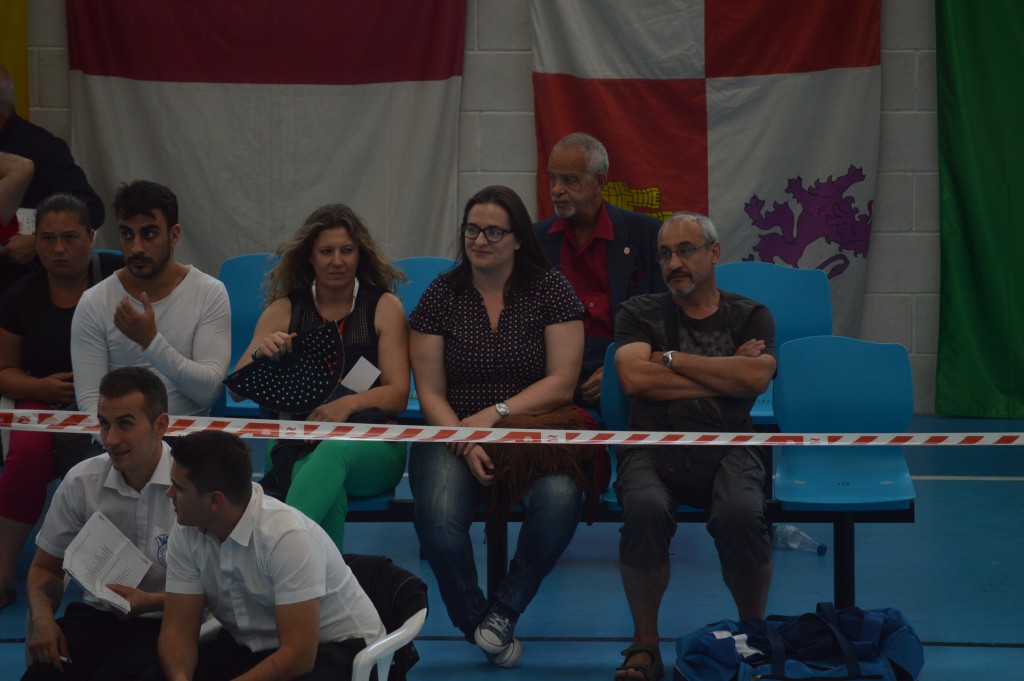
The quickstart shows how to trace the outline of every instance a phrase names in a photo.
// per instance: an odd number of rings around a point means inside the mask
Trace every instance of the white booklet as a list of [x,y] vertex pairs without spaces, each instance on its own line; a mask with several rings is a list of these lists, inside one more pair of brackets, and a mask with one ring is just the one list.
[[31,235],[35,234],[36,218],[36,209],[32,208],[18,208],[16,214],[19,224],[19,234],[26,235]]
[[63,567],[80,585],[94,596],[125,614],[130,613],[130,605],[128,601],[108,588],[107,584],[114,583],[135,588],[141,581],[152,563],[101,511],[95,511],[69,546],[65,553]]

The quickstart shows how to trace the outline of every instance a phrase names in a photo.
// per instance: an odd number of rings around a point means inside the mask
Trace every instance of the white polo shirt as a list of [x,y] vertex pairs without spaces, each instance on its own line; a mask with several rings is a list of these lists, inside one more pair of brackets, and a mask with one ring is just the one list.
[[330,538],[318,525],[299,511],[263,494],[262,487],[254,483],[252,497],[236,527],[224,542],[198,528],[174,524],[169,543],[166,591],[172,593],[205,594],[210,611],[237,642],[255,652],[277,649],[281,646],[276,627],[275,606],[320,599],[319,643],[362,638],[369,644],[383,637],[386,632],[374,607]]
[[[102,511],[124,535],[152,560],[152,564],[138,587],[149,592],[164,592],[167,550],[169,533],[175,522],[173,504],[165,495],[170,483],[171,458],[169,445],[162,443],[161,458],[152,476],[141,492],[137,492],[125,482],[121,473],[114,469],[106,453],[89,458],[73,467],[64,478],[57,490],[36,539],[36,546],[54,556],[62,559],[68,546],[95,511]],[[86,591],[84,601],[93,607],[110,610],[107,606]],[[162,611],[141,615],[145,617],[162,617]]]

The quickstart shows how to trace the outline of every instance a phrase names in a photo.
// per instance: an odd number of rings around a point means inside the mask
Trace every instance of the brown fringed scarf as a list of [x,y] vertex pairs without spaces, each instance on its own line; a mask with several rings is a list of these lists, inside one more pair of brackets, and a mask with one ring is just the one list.
[[[485,489],[484,496],[486,506],[487,532],[495,523],[504,522],[510,509],[521,501],[532,481],[544,475],[558,473],[568,475],[586,494],[585,508],[590,523],[602,492],[607,488],[610,476],[610,464],[606,447],[599,445],[577,445],[534,443],[517,443],[513,444],[485,444],[484,448],[494,464],[495,483]],[[593,430],[596,425],[586,412],[568,406],[538,415],[512,415],[500,421],[495,427],[534,430]]]

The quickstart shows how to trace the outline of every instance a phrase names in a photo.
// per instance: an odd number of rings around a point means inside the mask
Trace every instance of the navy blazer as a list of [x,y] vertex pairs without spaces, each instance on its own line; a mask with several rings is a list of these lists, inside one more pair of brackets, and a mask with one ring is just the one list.
[[[652,216],[625,210],[606,202],[605,206],[612,224],[614,239],[607,247],[610,307],[614,319],[622,302],[636,295],[662,292],[667,290],[656,256],[657,248],[657,234],[662,222]],[[534,224],[534,231],[548,260],[556,267],[560,262],[564,232],[548,233],[557,218],[553,217]],[[585,341],[583,365],[577,386],[592,375],[597,368],[603,365],[605,350],[611,339],[587,337]],[[575,402],[594,410],[598,405],[581,403],[578,388]]]

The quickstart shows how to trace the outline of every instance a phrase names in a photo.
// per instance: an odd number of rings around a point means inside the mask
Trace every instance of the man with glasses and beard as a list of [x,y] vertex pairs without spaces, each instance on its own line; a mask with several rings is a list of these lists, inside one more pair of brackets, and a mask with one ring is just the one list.
[[230,310],[226,289],[218,280],[174,259],[174,249],[181,235],[176,196],[166,187],[151,181],[137,180],[119,187],[113,203],[125,267],[83,295],[74,315],[71,342],[77,403],[80,410],[93,411],[97,405],[99,380],[110,370],[126,366],[144,366],[155,371],[167,387],[170,415],[205,415],[220,394],[230,359]]
[[[714,271],[721,252],[716,229],[708,216],[682,211],[669,217],[658,233],[656,257],[669,293],[633,297],[622,305],[615,324],[615,364],[624,391],[630,398],[630,419],[632,428],[647,431],[700,432],[752,432],[749,414],[757,396],[765,390],[775,371],[774,324],[770,311],[758,302],[717,288]],[[652,681],[665,673],[659,650],[658,611],[669,580],[669,543],[676,530],[674,511],[679,503],[709,510],[707,530],[714,539],[725,581],[743,621],[764,616],[772,569],[769,533],[764,513],[766,468],[759,448],[742,446],[641,446],[619,447],[616,493],[624,511],[619,548],[621,577],[634,624],[633,643],[622,652],[626,659],[616,672],[617,681]]]

